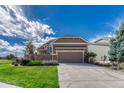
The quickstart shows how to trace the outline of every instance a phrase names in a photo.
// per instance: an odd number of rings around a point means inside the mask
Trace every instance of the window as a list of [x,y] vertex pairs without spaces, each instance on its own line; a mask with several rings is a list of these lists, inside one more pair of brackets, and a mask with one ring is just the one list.
[[47,51],[47,52],[49,55],[52,51],[52,47],[50,46],[48,46]]

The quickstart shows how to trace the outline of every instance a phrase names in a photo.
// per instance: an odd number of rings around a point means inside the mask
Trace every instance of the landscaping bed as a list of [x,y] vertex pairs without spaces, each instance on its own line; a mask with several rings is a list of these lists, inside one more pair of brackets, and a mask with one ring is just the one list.
[[102,62],[98,61],[100,62],[89,62],[87,63],[92,64],[100,66],[109,67],[113,65],[109,62],[105,62],[101,61]]
[[59,65],[58,62],[54,61],[43,61],[37,60],[33,60],[26,65],[31,66],[52,66]]
[[[59,87],[58,80],[58,75],[57,66],[15,66],[11,65],[11,62],[13,61],[9,60],[0,60],[0,81],[3,82],[15,85],[22,87],[29,88],[55,88]],[[35,62],[34,64],[36,64]]]
[[12,65],[17,66],[52,66],[59,65],[57,61],[55,60],[42,60],[44,61],[38,60],[31,60],[23,58],[15,58],[17,59],[13,59],[12,64]]
[[117,65],[113,65],[112,64],[111,69],[118,70],[124,70],[124,63],[121,63]]

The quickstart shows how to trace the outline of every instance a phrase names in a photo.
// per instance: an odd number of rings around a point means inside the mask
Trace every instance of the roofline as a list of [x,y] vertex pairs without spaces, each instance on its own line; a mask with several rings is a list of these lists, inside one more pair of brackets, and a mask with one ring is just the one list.
[[81,39],[88,43],[89,41],[81,37],[78,38],[82,38]]
[[103,37],[99,38],[93,42],[95,43],[101,40],[109,38],[109,39],[113,39],[113,37]]
[[53,42],[52,40],[49,44],[48,42],[51,40],[48,41],[39,47],[39,48],[43,46],[48,43],[49,45],[50,43],[54,42],[54,40],[57,40],[55,39],[50,39],[53,40]]
[[56,44],[66,44],[64,45],[69,44],[88,44],[86,43],[53,43]]
[[87,43],[87,45],[99,45],[106,46],[110,46],[112,44],[104,43]]
[[[59,39],[64,38],[79,38],[84,41],[87,42],[83,44],[89,43],[89,41],[79,36],[73,36],[71,37],[67,36],[65,37],[60,37],[55,39],[54,38],[52,42],[49,43],[50,46],[50,43],[52,43],[52,44]],[[49,42],[51,40],[48,41],[42,45],[39,47],[40,48],[42,46],[43,46]],[[55,42],[55,44],[56,44],[56,43]]]
[[79,38],[87,43],[89,42],[89,41],[79,36],[73,36],[71,37],[67,36],[65,37],[60,37],[56,39],[56,40],[51,43],[53,43],[59,39],[64,38]]

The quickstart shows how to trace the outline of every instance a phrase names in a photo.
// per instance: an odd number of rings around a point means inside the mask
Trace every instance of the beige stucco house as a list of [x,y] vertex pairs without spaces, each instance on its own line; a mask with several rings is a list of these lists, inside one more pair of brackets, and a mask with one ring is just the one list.
[[[106,60],[108,60],[108,54],[110,42],[108,41],[111,39],[107,38],[103,38],[96,41],[92,43],[88,42],[86,39],[76,36],[63,36],[65,37],[61,37],[56,39],[51,40],[44,44],[40,47],[37,50],[37,55],[43,59],[45,58],[51,60],[55,60],[59,62],[85,62],[85,52],[95,52],[97,55],[96,59],[97,61],[101,61],[102,59],[102,57],[107,56]],[[44,57],[41,57],[42,56]]]
[[96,59],[96,61],[101,62],[105,61],[103,62],[109,62],[109,57],[108,52],[110,48],[110,42],[112,38],[108,37],[104,37],[102,38],[101,38],[93,42],[88,44],[88,52],[93,52],[97,54]]

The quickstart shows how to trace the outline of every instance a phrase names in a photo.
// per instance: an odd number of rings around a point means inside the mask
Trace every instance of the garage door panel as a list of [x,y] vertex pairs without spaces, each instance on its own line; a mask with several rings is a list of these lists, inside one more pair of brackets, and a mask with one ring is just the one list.
[[82,52],[58,52],[58,61],[61,62],[73,62],[71,63],[76,62],[82,62]]

